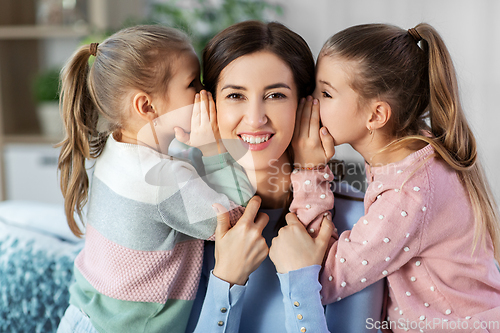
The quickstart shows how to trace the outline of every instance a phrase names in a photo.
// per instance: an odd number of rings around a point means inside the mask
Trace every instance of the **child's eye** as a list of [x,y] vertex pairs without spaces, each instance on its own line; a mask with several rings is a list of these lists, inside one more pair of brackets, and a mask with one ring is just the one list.
[[327,98],[331,98],[332,97],[328,92],[324,91],[322,91],[322,93],[323,97]]
[[266,98],[273,99],[282,99],[287,98],[285,97],[287,96],[282,93],[272,93],[268,95],[267,94]]
[[196,79],[193,79],[190,83],[188,87],[189,88],[191,88],[195,86],[195,83]]

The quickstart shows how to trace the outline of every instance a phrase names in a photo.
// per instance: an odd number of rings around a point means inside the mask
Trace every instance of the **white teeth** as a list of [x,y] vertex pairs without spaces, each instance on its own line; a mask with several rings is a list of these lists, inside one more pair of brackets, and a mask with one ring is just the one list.
[[245,143],[246,142],[252,144],[259,144],[265,142],[269,140],[270,136],[269,134],[264,136],[258,136],[244,135],[245,134],[241,135],[241,137]]

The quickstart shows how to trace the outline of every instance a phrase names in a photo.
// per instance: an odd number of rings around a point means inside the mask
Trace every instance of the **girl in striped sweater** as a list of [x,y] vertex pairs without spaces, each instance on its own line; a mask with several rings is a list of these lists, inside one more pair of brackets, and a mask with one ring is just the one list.
[[[80,47],[62,70],[62,85],[61,102],[66,133],[59,160],[59,168],[67,218],[72,231],[79,236],[85,235],[85,246],[75,261],[75,282],[70,288],[70,305],[59,327],[59,332],[184,332],[198,284],[203,256],[203,240],[213,236],[216,225],[216,214],[211,205],[217,202],[232,211],[232,221],[241,216],[242,207],[253,194],[245,174],[233,164],[233,160],[217,148],[213,131],[215,118],[214,104],[211,96],[201,89],[198,60],[186,36],[179,31],[161,26],[137,26],[119,31],[100,44],[95,43]],[[197,170],[186,159],[173,157],[167,150],[176,134],[183,141],[199,147],[204,156],[204,170]],[[82,208],[87,203],[85,231],[81,230],[75,220],[74,211],[82,218]],[[86,160],[96,160],[90,189],[85,164]]]

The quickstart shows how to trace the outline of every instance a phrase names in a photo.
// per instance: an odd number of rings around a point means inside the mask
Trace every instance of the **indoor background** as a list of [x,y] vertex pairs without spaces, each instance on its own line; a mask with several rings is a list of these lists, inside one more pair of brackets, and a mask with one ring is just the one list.
[[[84,244],[69,231],[62,207],[63,200],[58,186],[57,169],[58,149],[53,147],[62,139],[60,119],[57,106],[58,72],[76,48],[83,44],[100,41],[115,30],[128,25],[157,22],[187,28],[198,52],[211,36],[232,23],[247,19],[278,20],[303,36],[316,56],[327,38],[342,29],[356,24],[381,22],[394,24],[407,29],[421,22],[429,22],[442,34],[456,65],[464,108],[478,142],[480,156],[496,197],[500,200],[500,173],[495,170],[500,162],[500,141],[496,136],[500,123],[497,99],[500,92],[500,1],[493,0],[270,0],[267,4],[261,0],[45,0],[0,0],[0,332],[55,332],[60,319],[68,305],[68,289],[73,277],[73,260]],[[337,148],[337,157],[347,162],[348,180],[363,188],[362,173],[363,159],[346,145]]]
[[[176,26],[189,25],[190,32],[203,38],[194,39],[199,50],[210,36],[232,22],[250,17],[245,11],[242,0],[191,0],[183,1],[161,0],[48,0],[28,1],[2,0],[0,18],[0,106],[2,117],[2,128],[0,142],[2,149],[2,199],[25,199],[59,203],[63,200],[59,192],[54,166],[57,153],[50,145],[58,142],[57,113],[39,110],[32,82],[46,70],[59,69],[79,44],[95,41],[126,25],[148,22],[160,22]],[[355,24],[381,22],[394,24],[408,29],[421,22],[427,22],[435,26],[441,34],[449,48],[457,70],[464,108],[478,141],[480,156],[498,201],[500,197],[500,175],[495,166],[500,163],[500,141],[494,134],[500,125],[497,97],[500,90],[500,23],[500,2],[493,0],[417,0],[314,0],[310,1],[292,0],[269,0],[270,6],[264,9],[255,5],[252,12],[263,19],[280,21],[304,37],[316,57],[325,40],[337,31]],[[358,166],[364,162],[349,146],[337,148],[337,157]],[[193,8],[209,9],[208,14],[212,19],[193,14]],[[350,167],[351,178],[360,180],[360,170]],[[21,30],[24,26],[35,24],[34,31]],[[25,5],[29,2],[33,3],[30,14]],[[188,13],[181,15],[172,8]],[[24,82],[17,82],[20,76]]]

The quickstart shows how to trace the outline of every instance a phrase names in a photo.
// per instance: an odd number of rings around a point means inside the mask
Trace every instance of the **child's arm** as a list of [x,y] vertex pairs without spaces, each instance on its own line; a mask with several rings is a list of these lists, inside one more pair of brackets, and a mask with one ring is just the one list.
[[[361,217],[351,230],[344,231],[339,238],[327,252],[323,270],[319,277],[322,285],[323,305],[351,295],[388,276],[409,262],[417,267],[421,265],[419,259],[421,235],[426,221],[426,202],[424,185],[412,183],[410,179],[402,188],[385,188],[383,183],[375,182],[368,187],[366,201],[371,203],[365,215]],[[418,185],[418,191],[413,189]]]
[[[330,188],[330,183],[333,179],[333,175],[328,166],[322,168],[311,170],[301,170],[295,169],[291,176],[291,180],[293,189],[293,200],[290,206],[290,212],[295,213],[299,219],[304,225],[313,238],[317,236],[321,220],[323,215],[330,212],[334,204],[334,196]],[[336,239],[338,234],[334,231],[333,235]]]
[[176,128],[176,138],[180,141],[191,146],[199,148],[203,155],[203,161],[206,175],[202,178],[216,191],[225,194],[233,201],[239,205],[245,206],[250,199],[255,193],[244,171],[234,160],[226,150],[220,138],[214,101],[210,92],[202,91],[196,95],[191,122],[191,133],[187,134]]
[[246,206],[248,202],[255,193],[255,191],[250,183],[246,174],[240,165],[239,166],[228,152],[219,155],[204,157],[202,158],[206,175],[202,178],[216,191],[226,195],[233,201],[239,205]]
[[[215,202],[224,206],[230,213],[231,217],[230,221],[233,226],[243,213],[243,208],[254,193],[245,174],[234,166],[226,152],[207,158],[205,169],[206,176],[200,178],[193,167],[188,163],[180,161],[165,161],[156,167],[157,184],[162,184],[159,188],[158,193],[159,211],[164,222],[177,231],[192,237],[203,239],[212,239],[216,224],[216,216],[212,207]],[[218,145],[218,130],[216,122],[215,105],[210,94],[204,91],[196,95],[191,122],[191,133],[188,134],[176,127],[176,137],[180,142],[197,147],[206,155],[225,150],[222,144]],[[216,186],[212,185],[212,181],[216,183]]]
[[[163,160],[147,173],[147,177],[151,183],[157,185],[157,192],[156,199],[158,211],[163,222],[175,230],[188,236],[200,239],[209,239],[213,236],[216,225],[216,214],[213,207],[214,203],[219,203],[229,211],[231,225],[234,225],[242,215],[244,208],[233,201],[224,194],[217,192],[206,183],[197,173],[195,169],[190,163],[177,160]],[[175,237],[184,237],[180,235]]]
[[291,176],[294,195],[289,211],[295,213],[311,234],[315,237],[320,224],[322,215],[333,208],[334,197],[330,189],[330,183],[333,179],[333,174],[326,164],[334,154],[334,143],[326,128],[322,128],[320,133],[319,105],[318,101],[308,97],[308,100],[302,99],[297,110],[297,119],[292,142],[294,153],[294,164],[295,168]]

